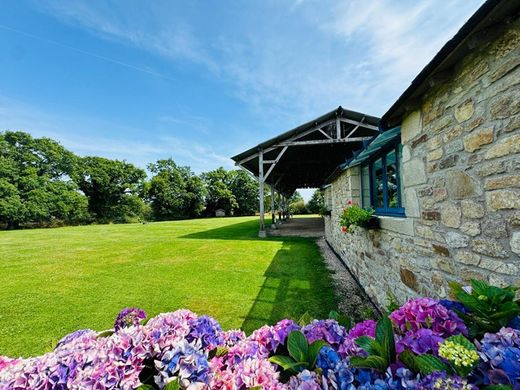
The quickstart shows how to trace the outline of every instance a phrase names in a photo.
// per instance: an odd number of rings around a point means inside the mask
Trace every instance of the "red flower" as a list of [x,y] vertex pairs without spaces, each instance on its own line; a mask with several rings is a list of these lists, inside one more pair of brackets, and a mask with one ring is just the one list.
[[347,202],[347,205],[352,205],[352,203],[353,203],[351,199],[350,198]]
[[345,226],[341,226],[341,230],[343,233],[347,233],[348,231],[347,227]]

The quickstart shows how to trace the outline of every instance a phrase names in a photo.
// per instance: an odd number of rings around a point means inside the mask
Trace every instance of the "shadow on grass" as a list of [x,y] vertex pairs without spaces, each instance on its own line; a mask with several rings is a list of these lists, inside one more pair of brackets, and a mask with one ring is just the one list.
[[252,221],[241,222],[221,227],[199,232],[188,234],[180,237],[180,238],[195,239],[209,239],[232,240],[259,240],[258,233],[258,220],[250,220]]
[[325,318],[330,311],[337,308],[337,299],[334,293],[331,275],[325,265],[318,247],[314,239],[298,237],[273,237],[261,239],[257,237],[258,222],[254,220],[240,223],[183,236],[182,238],[201,239],[234,240],[258,240],[282,242],[282,246],[275,254],[264,274],[264,281],[247,314],[243,319],[242,328],[245,332],[249,333],[265,324],[273,324],[284,318],[297,320],[307,311],[313,318]]
[[330,310],[337,309],[337,301],[333,291],[331,276],[322,259],[318,248],[314,241],[310,239],[292,238],[284,240],[282,248],[278,250],[264,274],[264,281],[257,296],[243,322],[241,327],[245,332],[249,333],[265,324],[273,324],[284,318],[289,318],[297,321],[306,311],[314,318],[326,318]]

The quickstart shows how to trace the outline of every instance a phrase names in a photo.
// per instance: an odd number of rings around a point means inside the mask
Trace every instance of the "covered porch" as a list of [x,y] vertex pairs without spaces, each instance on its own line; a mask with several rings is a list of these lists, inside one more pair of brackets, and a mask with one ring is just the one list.
[[[270,211],[271,215],[270,222],[276,226],[281,224],[289,218],[289,207],[288,200],[297,188],[320,188],[339,165],[351,160],[370,141],[379,134],[379,118],[361,113],[344,109],[341,106],[332,111],[282,134],[259,144],[237,155],[232,158],[238,166],[253,174],[259,182],[259,237],[266,237],[266,227],[265,214]],[[264,205],[264,195],[269,188],[270,194],[270,205]]]

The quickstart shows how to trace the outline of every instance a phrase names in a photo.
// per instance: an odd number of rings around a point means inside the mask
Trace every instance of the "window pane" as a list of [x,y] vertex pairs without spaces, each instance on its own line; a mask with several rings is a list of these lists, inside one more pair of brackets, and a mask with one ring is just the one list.
[[384,207],[383,198],[383,173],[382,158],[378,158],[373,164],[373,175],[374,183],[373,187],[374,195],[374,207],[379,208]]
[[399,207],[398,195],[398,191],[396,155],[395,150],[393,150],[386,155],[386,168],[387,190],[387,208],[395,208]]
[[366,208],[371,207],[370,198],[370,184],[369,167],[367,166],[363,166],[362,169],[361,173],[362,191],[362,206]]

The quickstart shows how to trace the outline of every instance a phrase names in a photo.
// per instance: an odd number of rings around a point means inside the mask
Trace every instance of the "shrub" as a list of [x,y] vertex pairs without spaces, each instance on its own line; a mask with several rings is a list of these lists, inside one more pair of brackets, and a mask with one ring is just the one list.
[[347,202],[347,206],[344,210],[342,215],[340,219],[340,224],[342,231],[346,233],[350,231],[351,226],[365,226],[372,216],[375,210],[369,209],[364,209],[359,206],[350,200]]
[[302,319],[300,325],[286,318],[273,326],[264,325],[247,337],[239,330],[224,331],[214,319],[183,310],[157,315],[146,322],[143,310],[132,308],[124,309],[118,316],[113,330],[97,333],[88,329],[76,331],[60,340],[54,350],[42,356],[24,359],[0,358],[0,389],[70,389],[85,388],[108,389],[237,389],[271,389],[275,390],[338,389],[520,389],[520,330],[505,326],[496,333],[486,333],[483,338],[471,341],[464,336],[468,327],[448,305],[462,312],[468,309],[463,302],[442,303],[429,298],[417,298],[409,301],[378,321],[367,320],[355,325],[349,331],[334,319],[314,320]]

